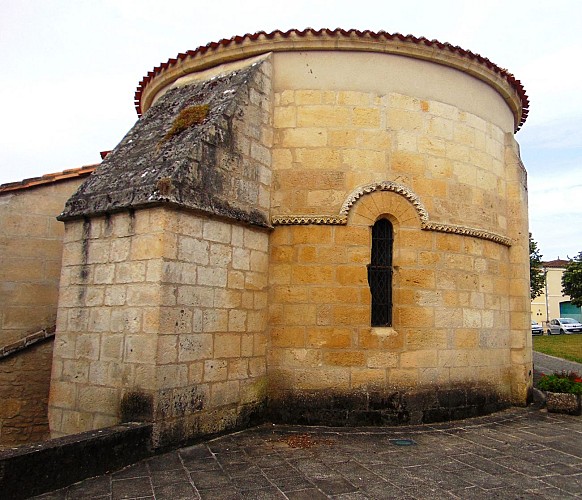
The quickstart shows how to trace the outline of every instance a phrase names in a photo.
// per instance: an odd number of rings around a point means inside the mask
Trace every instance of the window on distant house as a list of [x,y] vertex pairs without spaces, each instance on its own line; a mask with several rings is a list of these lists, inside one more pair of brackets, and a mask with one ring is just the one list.
[[372,300],[371,311],[371,326],[392,326],[392,269],[393,227],[389,220],[385,219],[381,219],[376,222],[372,228],[372,238],[371,261],[368,267],[368,280],[370,288]]

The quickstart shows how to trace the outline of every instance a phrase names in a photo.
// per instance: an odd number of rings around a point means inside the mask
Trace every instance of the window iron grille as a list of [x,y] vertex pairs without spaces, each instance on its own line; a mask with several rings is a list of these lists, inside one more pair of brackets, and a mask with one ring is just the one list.
[[372,238],[371,261],[368,267],[368,281],[370,288],[372,300],[371,313],[371,326],[392,326],[392,267],[393,231],[392,224],[386,219],[381,219],[376,222],[372,228]]

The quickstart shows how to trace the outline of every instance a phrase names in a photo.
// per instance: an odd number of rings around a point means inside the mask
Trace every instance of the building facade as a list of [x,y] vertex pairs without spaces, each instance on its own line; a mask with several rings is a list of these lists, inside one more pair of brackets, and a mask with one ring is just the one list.
[[582,322],[582,313],[581,308],[573,305],[570,301],[570,297],[562,294],[562,275],[569,261],[557,258],[556,260],[544,262],[542,269],[545,275],[545,286],[540,295],[531,301],[531,316],[532,320],[546,327],[548,322],[553,319],[563,317],[569,317]]

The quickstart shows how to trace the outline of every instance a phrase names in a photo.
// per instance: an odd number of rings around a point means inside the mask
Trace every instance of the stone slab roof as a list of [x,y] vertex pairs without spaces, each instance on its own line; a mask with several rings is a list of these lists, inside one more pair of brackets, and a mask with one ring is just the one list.
[[[258,65],[254,65],[205,81],[171,88],[149,109],[126,135],[115,149],[108,154],[95,172],[67,202],[59,220],[64,220],[156,205],[168,204],[267,227],[271,226],[265,216],[248,204],[241,202],[232,183],[243,162],[237,154],[233,130],[248,96],[247,83],[258,70]],[[171,132],[182,110],[198,106],[202,113],[200,122],[175,133]]]

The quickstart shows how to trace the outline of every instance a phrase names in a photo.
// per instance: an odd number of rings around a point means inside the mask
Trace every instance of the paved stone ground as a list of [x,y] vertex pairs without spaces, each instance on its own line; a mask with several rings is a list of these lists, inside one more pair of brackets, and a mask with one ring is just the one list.
[[[157,456],[114,473],[83,481],[67,488],[37,497],[46,500],[90,498],[109,499],[136,498],[161,499],[268,499],[315,500],[328,498],[341,499],[445,499],[452,498],[555,499],[582,498],[582,417],[556,415],[532,408],[514,408],[486,417],[436,425],[381,428],[335,428],[265,425]],[[398,439],[415,441],[411,446],[398,445]]]

